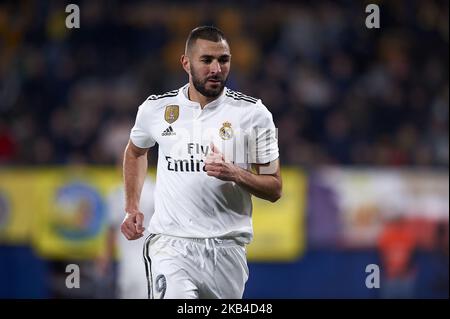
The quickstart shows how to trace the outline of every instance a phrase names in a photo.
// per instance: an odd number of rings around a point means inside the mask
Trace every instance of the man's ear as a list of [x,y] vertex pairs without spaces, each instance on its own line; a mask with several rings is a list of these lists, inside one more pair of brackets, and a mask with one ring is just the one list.
[[186,54],[185,56],[184,53],[181,57],[180,61],[184,70],[190,75],[190,63],[189,59]]

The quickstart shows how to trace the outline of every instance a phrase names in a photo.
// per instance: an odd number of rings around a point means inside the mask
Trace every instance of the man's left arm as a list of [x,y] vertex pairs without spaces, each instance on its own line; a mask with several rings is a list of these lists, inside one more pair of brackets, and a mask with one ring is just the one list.
[[216,147],[212,146],[212,153],[207,156],[205,163],[205,168],[208,176],[212,176],[225,181],[232,181],[240,186],[255,196],[273,202],[277,201],[281,197],[282,187],[282,183],[279,160],[278,159],[266,164],[252,164],[256,172],[251,172],[240,167],[232,163],[225,161],[223,155],[218,151]]

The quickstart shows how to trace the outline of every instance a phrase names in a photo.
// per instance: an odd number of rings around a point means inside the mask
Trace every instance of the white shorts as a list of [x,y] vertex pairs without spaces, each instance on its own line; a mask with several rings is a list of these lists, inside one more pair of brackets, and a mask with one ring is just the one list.
[[246,247],[231,239],[208,238],[204,239],[176,237],[158,234],[152,234],[146,238],[144,246],[144,260],[146,268],[149,298],[184,299],[238,299],[242,298],[245,286],[249,275],[246,258]]

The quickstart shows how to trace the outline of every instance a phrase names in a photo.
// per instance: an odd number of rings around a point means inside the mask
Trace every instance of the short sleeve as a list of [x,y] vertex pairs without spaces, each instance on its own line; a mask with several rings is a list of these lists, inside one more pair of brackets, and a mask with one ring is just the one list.
[[135,146],[142,148],[149,148],[155,145],[155,141],[150,133],[150,120],[151,118],[148,109],[150,108],[144,103],[139,106],[137,114],[135,123],[131,131],[130,135],[130,139]]
[[249,163],[259,164],[263,164],[271,162],[279,157],[278,138],[278,133],[273,120],[272,115],[268,109],[259,101],[258,102],[253,113],[249,143]]

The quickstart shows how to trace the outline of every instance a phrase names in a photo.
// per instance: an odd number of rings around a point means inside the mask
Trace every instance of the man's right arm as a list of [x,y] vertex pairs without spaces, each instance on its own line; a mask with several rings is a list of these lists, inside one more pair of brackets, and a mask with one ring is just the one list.
[[126,215],[120,229],[127,239],[132,240],[142,237],[144,229],[143,224],[144,215],[140,212],[139,207],[140,198],[146,174],[147,174],[147,156],[148,148],[140,148],[133,144],[130,139],[124,153],[123,172],[125,191],[125,209]]

